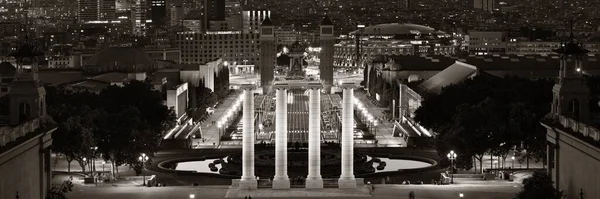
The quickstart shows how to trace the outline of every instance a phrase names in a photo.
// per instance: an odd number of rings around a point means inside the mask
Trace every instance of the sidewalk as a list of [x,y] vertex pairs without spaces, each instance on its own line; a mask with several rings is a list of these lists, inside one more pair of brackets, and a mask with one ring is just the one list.
[[355,97],[364,104],[367,108],[369,112],[374,118],[378,118],[378,124],[374,133],[376,134],[376,138],[378,142],[377,146],[382,147],[405,147],[407,146],[404,140],[400,137],[393,137],[393,128],[394,124],[382,118],[385,118],[385,114],[383,113],[383,109],[376,106],[368,99],[365,93],[361,91],[355,92]]
[[192,139],[192,144],[193,148],[218,148],[219,144],[220,137],[219,130],[217,124],[221,119],[221,118],[225,116],[227,112],[234,104],[237,100],[241,94],[240,92],[232,92],[226,99],[221,102],[215,110],[213,114],[209,116],[209,117],[204,123],[200,124],[200,130],[203,137],[196,139]]

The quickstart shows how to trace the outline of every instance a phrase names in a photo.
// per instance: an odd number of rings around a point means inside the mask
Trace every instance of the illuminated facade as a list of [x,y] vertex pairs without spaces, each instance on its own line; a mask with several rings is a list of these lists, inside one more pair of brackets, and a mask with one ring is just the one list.
[[383,24],[367,27],[365,29],[352,32],[351,36],[342,38],[342,41],[334,45],[334,68],[342,68],[363,66],[363,63],[356,63],[357,59],[356,36],[359,35],[361,44],[359,54],[361,62],[370,60],[379,55],[419,55],[423,54],[432,55],[451,55],[455,53],[456,46],[449,44],[443,45],[441,39],[449,36],[444,33],[429,27],[413,24],[405,24],[393,23],[391,24]]
[[239,64],[242,63],[252,65],[258,64],[259,46],[259,34],[249,33],[243,33],[240,31],[208,31],[206,32],[179,32],[177,36],[177,43],[181,50],[182,59],[182,63],[189,64],[202,64],[220,58],[227,62]]

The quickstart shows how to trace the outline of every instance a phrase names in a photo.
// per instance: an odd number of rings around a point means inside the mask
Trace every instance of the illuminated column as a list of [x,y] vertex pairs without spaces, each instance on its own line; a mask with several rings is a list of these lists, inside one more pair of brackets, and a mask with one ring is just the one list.
[[273,189],[290,189],[290,183],[288,174],[287,169],[287,124],[287,107],[287,85],[283,84],[284,85],[275,85],[276,93],[276,113],[275,117],[276,121],[275,156],[275,175],[273,179]]
[[342,124],[341,147],[341,175],[338,184],[339,188],[357,188],[356,179],[354,178],[353,159],[353,146],[354,142],[353,133],[353,103],[354,95],[353,90],[356,86],[354,84],[346,83],[339,86],[343,89],[342,112]]
[[242,144],[243,142],[242,167],[242,176],[239,183],[239,189],[257,189],[257,181],[255,177],[254,170],[254,143],[255,139],[254,134],[254,103],[253,92],[255,89],[255,84],[242,84],[243,94],[243,137]]
[[320,105],[320,93],[322,88],[322,84],[310,84],[309,87],[310,91],[309,98],[309,153],[308,157],[309,161],[308,175],[306,181],[306,188],[323,188],[323,181],[320,172],[320,165],[321,167],[320,158],[321,136],[320,134],[321,128],[320,124],[321,120],[320,116],[321,112]]

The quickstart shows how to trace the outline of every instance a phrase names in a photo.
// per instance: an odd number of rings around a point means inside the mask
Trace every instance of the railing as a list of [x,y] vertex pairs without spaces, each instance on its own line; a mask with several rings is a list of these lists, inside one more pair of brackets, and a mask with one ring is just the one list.
[[564,127],[572,130],[572,131],[581,133],[584,137],[589,137],[596,141],[600,141],[600,131],[596,128],[577,121],[575,120],[561,115],[560,117],[559,115],[559,120],[560,124]]
[[4,127],[0,128],[0,147],[2,147],[13,141],[17,140],[18,138],[26,136],[27,134],[36,130],[40,125],[39,119],[36,118],[25,123],[17,126],[15,127]]

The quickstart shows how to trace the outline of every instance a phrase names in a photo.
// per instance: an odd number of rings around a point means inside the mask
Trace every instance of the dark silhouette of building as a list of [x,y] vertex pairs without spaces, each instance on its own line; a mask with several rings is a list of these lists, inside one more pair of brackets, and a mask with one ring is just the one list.
[[207,31],[210,27],[210,21],[221,21],[225,20],[225,0],[204,0],[204,3],[203,8],[204,8],[203,15],[203,26]]
[[162,26],[166,25],[167,15],[166,2],[167,4],[166,0],[151,0],[151,17],[152,23],[158,26]]

